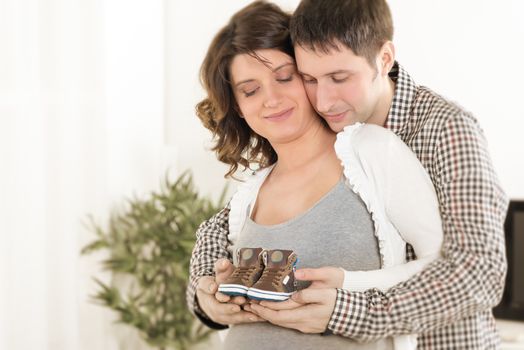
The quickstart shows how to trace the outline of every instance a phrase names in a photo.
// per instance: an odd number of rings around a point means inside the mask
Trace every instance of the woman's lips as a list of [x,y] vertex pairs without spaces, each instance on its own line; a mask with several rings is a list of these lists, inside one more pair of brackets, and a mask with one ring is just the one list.
[[292,113],[294,108],[290,108],[290,109],[280,112],[263,117],[271,121],[281,121],[287,119]]

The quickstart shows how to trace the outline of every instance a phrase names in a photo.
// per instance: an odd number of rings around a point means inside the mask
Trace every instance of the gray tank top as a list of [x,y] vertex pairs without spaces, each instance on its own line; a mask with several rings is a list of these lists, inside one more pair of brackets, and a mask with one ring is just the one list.
[[[268,226],[260,225],[248,218],[236,242],[233,246],[234,250],[241,247],[262,247],[268,249],[290,249],[296,251],[299,260],[296,268],[331,266],[337,266],[349,270],[368,270],[379,269],[381,265],[378,244],[375,236],[372,219],[363,202],[345,183],[343,178],[310,209],[288,221],[280,224]],[[388,338],[375,343],[359,344],[347,338],[334,335],[323,336],[318,334],[307,334],[266,323],[231,325],[225,340],[223,349],[248,349],[252,350],[299,349],[303,350],[314,349],[393,349],[392,339]],[[299,285],[299,289],[308,285]]]

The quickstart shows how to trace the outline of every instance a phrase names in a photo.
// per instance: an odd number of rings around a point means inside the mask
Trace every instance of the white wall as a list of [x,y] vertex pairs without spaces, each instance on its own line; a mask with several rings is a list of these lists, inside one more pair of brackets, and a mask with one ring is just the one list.
[[[524,22],[521,18],[524,11],[524,2],[517,0],[503,0],[496,2],[482,0],[442,1],[422,0],[389,0],[395,23],[395,40],[398,60],[407,68],[417,83],[427,86],[461,105],[475,114],[486,132],[492,157],[504,188],[512,198],[524,198],[524,145],[524,110],[520,104],[524,74],[519,61],[524,55],[524,47],[518,43],[524,39]],[[225,24],[231,15],[250,1],[200,1],[174,2],[168,14],[171,35],[174,39],[170,45],[171,59],[176,62],[169,81],[168,118],[171,124],[169,141],[179,148],[178,168],[194,168],[197,175],[197,180],[202,189],[207,192],[220,187],[225,167],[219,165],[214,155],[205,148],[209,145],[209,135],[200,124],[192,110],[203,94],[198,82],[198,69],[210,41],[218,29]],[[289,10],[294,9],[299,0],[274,1]]]
[[0,350],[146,349],[130,327],[113,324],[116,314],[91,302],[90,297],[98,289],[92,279],[93,275],[107,282],[110,276],[101,272],[101,255],[79,257],[80,249],[95,237],[82,226],[90,212],[100,222],[105,222],[111,210],[134,194],[140,195],[157,188],[165,168],[170,166],[168,152],[164,147],[164,10],[162,1],[88,0],[1,0],[0,6],[0,182]]

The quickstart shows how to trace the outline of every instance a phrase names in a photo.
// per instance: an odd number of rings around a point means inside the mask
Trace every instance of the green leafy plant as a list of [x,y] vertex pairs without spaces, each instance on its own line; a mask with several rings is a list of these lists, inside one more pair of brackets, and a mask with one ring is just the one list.
[[163,188],[159,193],[153,192],[145,199],[135,198],[127,201],[124,210],[112,213],[106,230],[90,216],[89,227],[98,237],[82,249],[82,254],[87,254],[97,251],[106,251],[109,257],[103,261],[103,267],[112,272],[113,280],[125,280],[126,284],[112,283],[108,285],[95,278],[100,287],[98,293],[93,296],[95,301],[119,313],[119,321],[136,328],[143,339],[150,345],[160,349],[185,349],[205,339],[209,333],[200,323],[195,321],[186,306],[185,293],[189,277],[189,262],[195,239],[195,232],[201,222],[209,218],[223,206],[226,188],[215,205],[210,199],[200,197],[195,189],[191,174],[187,171],[174,182],[170,182],[166,177]]

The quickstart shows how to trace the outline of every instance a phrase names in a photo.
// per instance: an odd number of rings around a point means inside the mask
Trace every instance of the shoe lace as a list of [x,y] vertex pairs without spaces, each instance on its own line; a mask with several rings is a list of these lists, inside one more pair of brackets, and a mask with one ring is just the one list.
[[253,272],[256,267],[254,266],[249,266],[247,267],[237,267],[232,274],[232,277],[237,277],[241,279],[245,282],[248,281],[249,277],[249,275]]
[[282,270],[277,268],[271,269],[265,268],[262,275],[258,281],[269,282],[276,287],[281,277],[283,272]]

